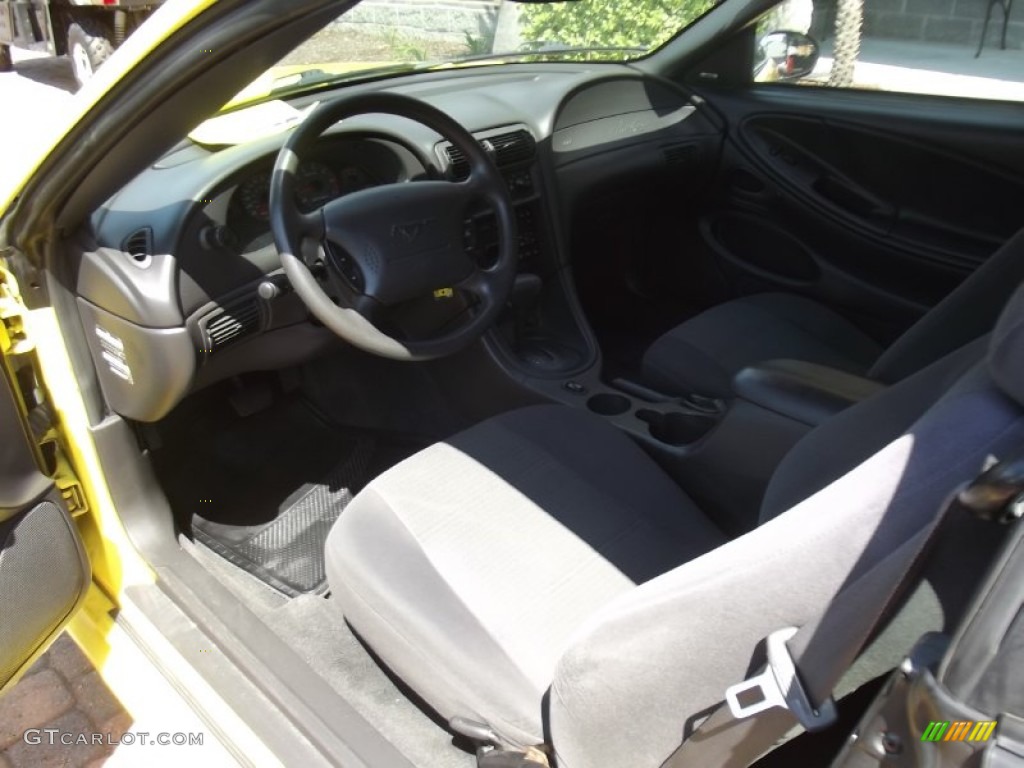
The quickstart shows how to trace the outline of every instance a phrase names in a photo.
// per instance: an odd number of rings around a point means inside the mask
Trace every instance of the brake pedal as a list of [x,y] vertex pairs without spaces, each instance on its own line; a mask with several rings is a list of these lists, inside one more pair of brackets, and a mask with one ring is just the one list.
[[234,389],[228,399],[233,410],[237,416],[245,418],[268,408],[274,403],[274,391],[269,382],[262,381],[243,384],[236,379],[234,383]]

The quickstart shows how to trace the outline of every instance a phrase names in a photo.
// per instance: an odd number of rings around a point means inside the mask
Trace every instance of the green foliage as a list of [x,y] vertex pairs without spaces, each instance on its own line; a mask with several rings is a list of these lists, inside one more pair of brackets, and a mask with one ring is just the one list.
[[428,53],[424,45],[407,37],[397,30],[392,28],[383,36],[391,56],[406,61],[427,61]]
[[650,50],[657,48],[716,4],[713,0],[582,0],[578,2],[567,2],[524,5],[521,14],[521,31],[523,40],[536,44],[557,44],[574,47],[594,47],[639,48]]
[[464,31],[464,38],[467,55],[479,55],[491,53],[493,46],[493,36],[483,34],[479,36],[474,35],[468,31]]
[[407,61],[423,62],[428,60],[429,55],[425,46],[410,41],[402,45],[398,50],[400,58]]

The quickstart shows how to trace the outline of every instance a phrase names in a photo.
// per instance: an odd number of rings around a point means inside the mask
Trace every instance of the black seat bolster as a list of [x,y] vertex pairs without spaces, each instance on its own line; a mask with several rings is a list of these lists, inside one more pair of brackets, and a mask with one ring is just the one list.
[[883,384],[866,378],[817,364],[794,360],[781,359],[768,361],[744,368],[736,374],[733,383],[734,391],[738,397],[771,411],[811,426],[816,426],[846,408],[885,388]]

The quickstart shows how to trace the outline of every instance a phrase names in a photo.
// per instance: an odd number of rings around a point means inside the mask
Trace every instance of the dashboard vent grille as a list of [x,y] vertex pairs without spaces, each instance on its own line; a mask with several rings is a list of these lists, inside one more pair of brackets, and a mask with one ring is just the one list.
[[[504,167],[532,159],[535,153],[535,141],[527,130],[519,130],[512,132],[489,137],[479,140],[492,157],[498,167]],[[469,174],[469,165],[462,150],[452,145],[446,145],[445,152],[449,165],[449,173],[452,178],[459,180],[467,178]]]
[[260,309],[257,301],[245,301],[225,308],[213,314],[206,322],[206,334],[211,351],[221,348],[257,330],[260,324]]
[[148,227],[144,227],[132,233],[126,237],[122,243],[122,251],[128,254],[136,261],[144,261],[152,252],[153,248],[152,244],[153,236],[152,230]]
[[504,166],[532,159],[535,151],[535,143],[533,138],[525,129],[493,137],[487,140],[493,146],[497,165]]
[[452,145],[448,145],[445,149],[449,164],[449,172],[452,177],[459,180],[467,178],[469,174],[469,165],[462,150]]

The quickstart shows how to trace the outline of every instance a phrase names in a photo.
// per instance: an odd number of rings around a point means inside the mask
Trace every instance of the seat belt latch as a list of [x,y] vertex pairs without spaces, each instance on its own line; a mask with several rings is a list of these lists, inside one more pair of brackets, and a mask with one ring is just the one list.
[[[787,708],[807,731],[821,730],[833,724],[837,718],[835,703],[831,696],[818,706],[812,705],[800,679],[786,643],[799,631],[795,626],[774,631],[767,639],[767,666],[761,674],[729,687],[725,693],[726,701],[734,718],[745,719],[773,707]],[[761,695],[758,700],[750,701],[755,692]]]

